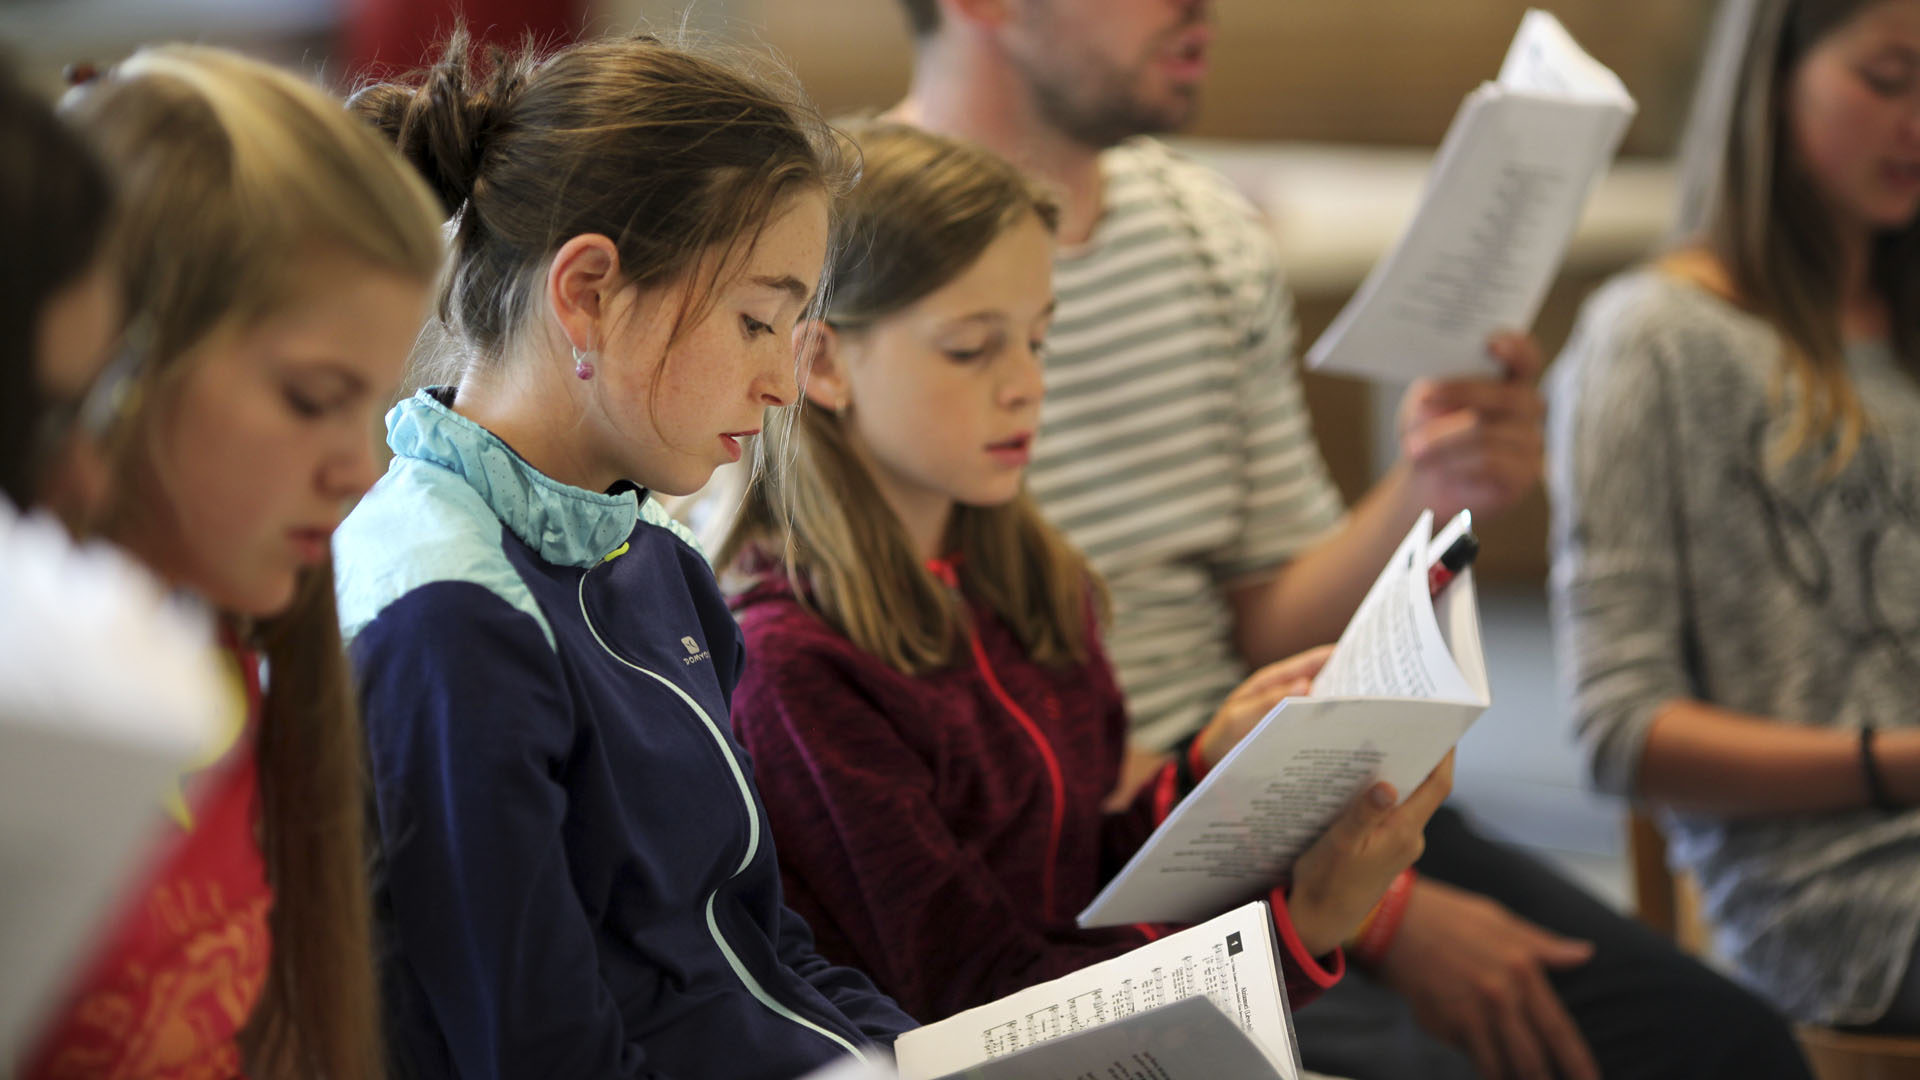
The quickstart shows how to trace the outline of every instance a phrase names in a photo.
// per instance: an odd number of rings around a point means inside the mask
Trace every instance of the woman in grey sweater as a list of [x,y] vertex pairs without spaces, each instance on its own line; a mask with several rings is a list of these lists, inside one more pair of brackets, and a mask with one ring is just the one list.
[[1553,378],[1549,427],[1550,481],[1555,498],[1552,593],[1558,647],[1596,783],[1662,811],[1676,860],[1700,879],[1719,945],[1754,987],[1796,1018],[1901,1032],[1920,1029],[1920,539],[1920,4],[1920,0],[1728,0],[1696,108],[1689,150],[1686,245],[1655,266],[1617,278],[1591,300]]

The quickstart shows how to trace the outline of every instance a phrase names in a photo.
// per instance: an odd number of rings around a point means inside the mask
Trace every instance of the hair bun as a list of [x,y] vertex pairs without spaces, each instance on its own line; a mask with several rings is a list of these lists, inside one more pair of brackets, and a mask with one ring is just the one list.
[[370,85],[353,94],[348,106],[390,138],[439,197],[449,215],[456,214],[474,193],[489,140],[501,128],[526,79],[526,67],[510,61],[502,49],[488,48],[484,72],[473,63],[470,36],[462,26],[449,35],[435,64],[411,80]]

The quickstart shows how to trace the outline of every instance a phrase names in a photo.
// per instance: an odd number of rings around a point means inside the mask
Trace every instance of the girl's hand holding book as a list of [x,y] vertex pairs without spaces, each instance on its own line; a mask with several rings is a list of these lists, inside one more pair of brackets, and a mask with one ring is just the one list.
[[1196,739],[1198,762],[1209,770],[1222,759],[1284,698],[1305,695],[1310,691],[1312,682],[1333,652],[1333,645],[1317,647],[1258,669],[1236,688]]
[[1376,783],[1360,794],[1296,863],[1287,908],[1302,943],[1316,957],[1330,952],[1359,926],[1396,877],[1418,859],[1423,850],[1425,825],[1451,791],[1454,757],[1451,751],[1408,798],[1396,806],[1397,794],[1389,783]]

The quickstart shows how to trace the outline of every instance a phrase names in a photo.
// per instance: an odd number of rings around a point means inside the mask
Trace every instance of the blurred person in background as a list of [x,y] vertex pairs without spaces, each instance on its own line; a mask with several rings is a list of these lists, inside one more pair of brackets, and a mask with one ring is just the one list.
[[75,986],[25,1065],[26,1077],[380,1076],[383,1070],[369,921],[361,741],[333,610],[327,535],[374,474],[371,423],[403,368],[442,257],[433,197],[390,148],[328,96],[292,75],[214,48],[147,49],[73,95],[68,112],[108,165],[120,195],[114,240],[138,352],[134,402],[110,449],[114,489],[91,523],[173,587],[199,597],[220,616],[231,699],[216,742],[166,800],[170,819],[137,891],[101,932]]
[[96,445],[110,418],[118,380],[106,370],[123,317],[120,284],[107,245],[112,192],[105,170],[75,134],[40,100],[19,84],[11,68],[0,68],[0,250],[7,254],[0,262],[0,492],[19,510],[48,500],[78,516],[101,498],[104,469]]
[[1552,600],[1557,642],[1596,785],[1661,810],[1674,861],[1698,878],[1718,946],[1746,982],[1797,1019],[1912,1034],[1920,1025],[1920,733],[1920,259],[1920,3],[1915,0],[1735,0],[1727,4],[1701,80],[1684,155],[1682,244],[1654,265],[1622,275],[1592,297],[1555,373],[1550,439],[1554,504]]

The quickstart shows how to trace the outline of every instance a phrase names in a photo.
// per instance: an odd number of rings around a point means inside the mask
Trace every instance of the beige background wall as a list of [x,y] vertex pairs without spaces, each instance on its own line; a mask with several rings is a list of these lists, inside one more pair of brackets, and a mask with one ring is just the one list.
[[[1628,154],[1667,153],[1676,136],[1694,57],[1711,6],[1708,0],[1425,0],[1216,0],[1215,18],[1220,30],[1204,103],[1193,134],[1223,137],[1427,145],[1437,143],[1464,93],[1494,73],[1523,12],[1532,5],[1550,9],[1595,56],[1619,73],[1644,106],[1626,145]],[[786,56],[817,101],[829,112],[892,103],[906,86],[910,47],[898,0],[705,0],[694,8],[692,23],[730,37],[754,35]],[[644,18],[658,25],[673,25],[688,7],[684,0],[608,0],[605,17],[616,22]]]

